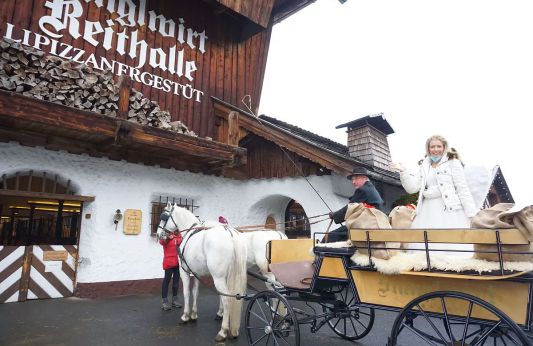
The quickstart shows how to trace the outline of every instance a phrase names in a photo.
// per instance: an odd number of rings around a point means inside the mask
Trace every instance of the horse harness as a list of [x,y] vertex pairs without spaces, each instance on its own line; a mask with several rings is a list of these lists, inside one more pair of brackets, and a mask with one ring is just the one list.
[[[210,288],[208,284],[207,286],[193,270],[190,267],[185,260],[184,253],[188,242],[191,237],[203,230],[207,230],[213,227],[208,227],[204,226],[194,227],[198,224],[194,223],[191,227],[181,232],[187,233],[192,230],[192,232],[187,238],[183,246],[183,251],[179,245],[177,248],[178,255],[181,263],[186,265],[187,269],[182,266],[183,270],[189,275],[193,276],[201,283],[205,286]],[[240,294],[236,294],[236,295],[224,293],[217,290],[213,290],[218,294],[222,296],[226,296],[235,298],[240,299],[238,298],[242,296]],[[229,226],[223,225],[224,229],[230,233],[231,237],[234,236]],[[182,237],[185,238],[185,236]]]
[[[184,233],[183,238],[185,241],[182,251],[180,246],[177,246],[177,251],[179,259],[181,264],[185,264],[188,270],[182,267],[185,272],[189,275],[193,275],[199,282],[203,283],[199,276],[195,273],[192,270],[187,263],[183,254],[184,254],[187,244],[190,238],[201,231],[212,228],[213,227],[200,226],[196,227],[197,223],[192,224],[188,229],[183,230],[179,230],[179,227],[174,219],[172,215],[175,205],[173,204],[170,211],[166,210],[163,211],[160,217],[160,220],[165,222],[162,227],[158,225],[158,228],[160,228],[166,233],[171,233],[166,228],[169,218],[173,223],[179,233]],[[243,296],[239,294],[234,295],[221,292],[217,290],[213,290],[218,294],[222,296],[226,296],[235,298],[239,299]],[[227,225],[223,225],[224,229],[230,233],[231,237],[235,236],[234,235],[231,228]],[[186,236],[189,231],[193,232],[185,239]],[[281,240],[283,235],[278,231]],[[209,288],[209,285],[205,285],[205,286]]]
[[[191,270],[186,261],[183,254],[184,254],[188,241],[195,235],[201,231],[209,229],[213,227],[209,227],[203,226],[195,227],[198,223],[194,223],[192,226],[187,229],[183,231],[179,231],[184,233],[186,234],[182,237],[186,240],[183,246],[183,250],[182,251],[180,246],[177,247],[179,257],[181,262],[186,264],[188,270],[184,268],[184,270],[187,274],[191,274],[199,280],[200,280],[198,276]],[[230,233],[231,237],[233,237],[233,233],[232,233],[230,228],[226,225],[224,225],[224,229],[228,231]],[[186,239],[185,238],[187,234],[187,233],[192,230],[192,232]]]

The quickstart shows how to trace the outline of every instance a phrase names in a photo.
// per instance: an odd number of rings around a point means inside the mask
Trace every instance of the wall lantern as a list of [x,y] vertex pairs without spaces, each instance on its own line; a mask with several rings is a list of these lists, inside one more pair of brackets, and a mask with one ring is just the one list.
[[113,220],[113,221],[115,225],[115,231],[117,230],[118,224],[120,220],[122,220],[123,215],[122,217],[121,210],[119,209],[117,209],[114,215]]

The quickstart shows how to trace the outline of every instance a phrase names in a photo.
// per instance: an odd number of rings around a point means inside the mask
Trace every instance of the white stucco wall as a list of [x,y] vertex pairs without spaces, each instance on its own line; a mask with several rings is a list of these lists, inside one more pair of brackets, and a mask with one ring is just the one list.
[[[84,203],[81,228],[79,256],[83,260],[78,269],[77,281],[83,283],[159,278],[163,276],[162,263],[162,248],[150,234],[150,223],[151,201],[158,195],[188,198],[193,198],[200,207],[194,211],[200,218],[216,220],[222,214],[233,226],[263,224],[269,215],[273,215],[277,222],[283,221],[285,209],[289,200],[294,199],[302,205],[308,216],[323,214],[329,211],[304,178],[293,178],[254,180],[244,182],[212,176],[110,160],[105,158],[96,158],[85,155],[74,155],[66,152],[27,147],[12,142],[0,144],[0,175],[31,170],[57,174],[64,179],[70,179],[73,186],[78,188],[77,194],[95,196],[95,202]],[[142,232],[138,235],[124,235],[121,221],[116,232],[113,217],[116,209],[142,209]],[[343,178],[338,176],[307,177],[333,211],[346,204],[346,199],[334,193],[332,188],[333,180]],[[328,222],[311,225],[312,232],[325,231]],[[90,219],[85,218],[85,214],[92,214]]]

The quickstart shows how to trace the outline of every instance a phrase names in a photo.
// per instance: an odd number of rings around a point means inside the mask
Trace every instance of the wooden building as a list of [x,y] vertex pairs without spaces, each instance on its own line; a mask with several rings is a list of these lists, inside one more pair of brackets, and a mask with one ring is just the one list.
[[[327,225],[310,222],[311,217],[342,207],[353,190],[345,176],[357,165],[372,167],[379,175],[374,181],[389,207],[403,193],[397,176],[386,169],[388,143],[385,138],[393,131],[381,114],[346,124],[352,142],[347,147],[268,116],[256,117],[257,108],[242,110],[243,98],[258,107],[273,25],[304,8],[314,0],[192,0],[174,1],[152,0],[2,0],[0,8],[0,302],[71,296],[90,297],[129,294],[159,290],[163,271],[161,267],[162,251],[154,236],[162,208],[168,200],[186,207],[203,219],[217,219],[221,214],[233,225],[267,224],[295,237],[326,230]],[[363,157],[352,147],[372,138],[379,139],[379,149]],[[365,132],[370,138],[356,137]]]
[[[266,223],[284,231],[285,219],[323,214],[329,210],[308,185],[313,184],[331,208],[343,206],[346,198],[334,192],[339,182],[346,184],[344,175],[360,162],[332,151],[273,123],[260,124],[252,114],[237,107],[246,96],[255,105],[259,104],[272,26],[310,4],[310,0],[217,1],[99,0],[5,0],[0,3],[0,232],[0,301],[5,302],[76,295],[86,297],[123,294],[157,290],[162,276],[160,247],[153,237],[162,207],[168,200],[188,207],[203,219],[213,219],[222,214],[234,225]],[[323,225],[308,224],[307,232],[323,231]]]

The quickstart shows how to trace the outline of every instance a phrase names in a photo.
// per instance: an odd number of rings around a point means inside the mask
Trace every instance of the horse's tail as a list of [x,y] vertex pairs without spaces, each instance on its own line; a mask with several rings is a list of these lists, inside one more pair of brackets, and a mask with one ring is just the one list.
[[[236,231],[232,238],[234,246],[234,260],[227,276],[227,286],[231,294],[244,294],[246,290],[247,276],[246,268],[247,258],[247,248],[245,243],[245,239],[239,235]],[[234,298],[230,298],[229,309],[229,328],[231,335],[238,336],[241,322],[242,300],[238,300]]]

